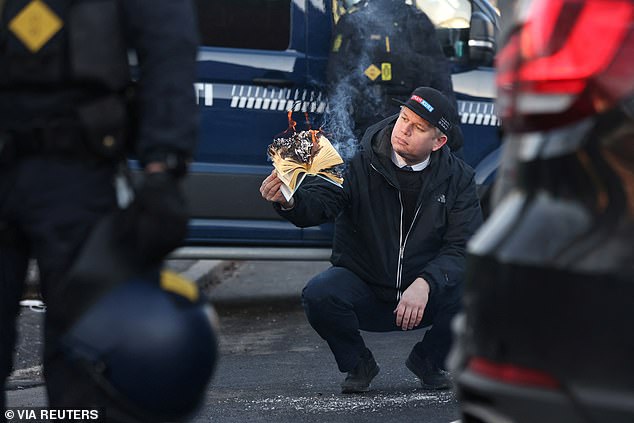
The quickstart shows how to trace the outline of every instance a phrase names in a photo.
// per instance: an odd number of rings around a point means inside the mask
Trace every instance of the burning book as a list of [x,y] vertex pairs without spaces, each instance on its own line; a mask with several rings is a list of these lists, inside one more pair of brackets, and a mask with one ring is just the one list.
[[295,132],[288,138],[276,138],[268,148],[268,155],[277,171],[279,178],[283,181],[282,192],[288,201],[307,175],[318,176],[336,185],[341,187],[343,183],[340,167],[343,162],[342,158],[329,141],[320,131],[308,130],[307,131]]

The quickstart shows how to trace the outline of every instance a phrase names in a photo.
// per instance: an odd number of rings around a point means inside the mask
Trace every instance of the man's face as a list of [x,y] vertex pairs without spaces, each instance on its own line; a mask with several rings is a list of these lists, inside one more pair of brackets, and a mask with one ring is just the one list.
[[415,164],[423,161],[434,151],[438,150],[446,143],[447,139],[446,135],[436,136],[439,132],[425,120],[408,108],[403,106],[393,129],[391,136],[391,144],[394,151],[405,160],[407,164]]

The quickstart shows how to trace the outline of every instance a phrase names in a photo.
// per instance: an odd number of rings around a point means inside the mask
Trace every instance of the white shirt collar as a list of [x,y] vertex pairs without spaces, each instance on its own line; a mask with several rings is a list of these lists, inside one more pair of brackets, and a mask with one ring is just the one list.
[[[407,164],[404,159],[392,150],[391,158],[393,163],[398,167],[401,168],[408,165]],[[430,156],[428,156],[427,159],[414,165],[410,165],[413,171],[420,171],[426,168],[429,164],[430,160]]]

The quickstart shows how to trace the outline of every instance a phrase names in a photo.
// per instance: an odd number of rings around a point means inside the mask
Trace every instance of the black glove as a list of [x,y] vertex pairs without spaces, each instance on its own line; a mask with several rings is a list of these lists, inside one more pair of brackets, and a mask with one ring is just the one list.
[[180,245],[186,236],[189,216],[185,201],[178,180],[168,172],[146,173],[145,178],[131,205],[120,213],[117,220],[117,228],[120,228],[119,239],[123,247],[138,260],[143,264],[155,264],[161,261],[174,249]]

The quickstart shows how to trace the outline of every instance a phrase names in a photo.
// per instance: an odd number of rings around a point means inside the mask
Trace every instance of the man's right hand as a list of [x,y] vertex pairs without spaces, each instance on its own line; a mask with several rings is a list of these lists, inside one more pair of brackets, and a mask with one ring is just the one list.
[[274,169],[269,176],[266,177],[262,183],[260,189],[261,196],[266,200],[272,202],[278,203],[284,209],[291,209],[294,205],[294,199],[292,198],[288,202],[281,191],[282,182],[278,176],[276,170]]

